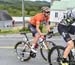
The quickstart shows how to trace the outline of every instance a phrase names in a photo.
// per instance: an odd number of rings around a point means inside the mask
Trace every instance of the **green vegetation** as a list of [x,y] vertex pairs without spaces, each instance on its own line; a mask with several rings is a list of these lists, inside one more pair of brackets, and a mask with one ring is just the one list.
[[[24,32],[31,33],[28,28],[18,27],[14,27],[10,29],[3,29],[5,30],[0,29],[0,34],[11,34],[15,33]],[[46,33],[47,31],[45,27],[45,25],[41,25],[40,28],[43,33]],[[52,30],[54,26],[51,26],[51,28]]]
[[[22,16],[22,2],[21,1],[23,0],[0,0],[0,10],[7,10],[10,15],[13,16]],[[34,1],[36,2],[28,1],[23,2],[25,3],[25,7],[24,5],[25,9],[24,11],[25,11],[24,15],[25,13],[25,16],[32,16],[36,14],[38,12],[40,12],[40,8],[43,6],[49,6],[50,8],[50,3],[43,1],[44,2],[40,1]]]
[[[31,33],[28,28],[24,28],[26,29],[13,29],[9,30],[11,29],[7,30],[0,30],[0,34],[14,34],[22,32]],[[45,33],[47,33],[47,30],[44,28],[42,28],[42,32]],[[60,34],[58,33],[53,34],[57,36]]]
[[9,29],[5,30],[7,29],[3,30],[0,30],[0,34],[11,34],[23,32],[28,32],[26,33],[30,32],[28,28],[22,29],[16,27],[16,28]]

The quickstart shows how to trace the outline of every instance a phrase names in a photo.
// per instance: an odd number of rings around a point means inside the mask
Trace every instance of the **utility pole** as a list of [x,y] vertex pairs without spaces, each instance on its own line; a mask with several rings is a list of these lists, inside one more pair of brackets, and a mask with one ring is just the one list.
[[25,28],[25,21],[24,16],[25,18],[24,13],[24,0],[22,0],[22,11],[23,23],[23,28]]

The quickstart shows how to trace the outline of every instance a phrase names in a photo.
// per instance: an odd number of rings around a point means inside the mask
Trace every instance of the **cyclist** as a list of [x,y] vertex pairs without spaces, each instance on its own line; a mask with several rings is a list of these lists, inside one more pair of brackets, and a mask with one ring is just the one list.
[[42,10],[42,12],[37,14],[30,19],[28,27],[33,35],[34,39],[33,37],[33,43],[31,49],[32,52],[35,53],[37,52],[35,48],[37,44],[37,42],[40,36],[43,38],[44,38],[44,36],[39,27],[40,27],[41,23],[44,22],[45,22],[47,28],[45,28],[49,31],[50,31],[50,27],[49,22],[50,11],[49,7],[45,6],[41,8]]
[[[74,36],[75,30],[75,24],[74,26],[75,18],[75,8],[70,10],[65,14],[67,15],[64,15],[64,17],[60,23],[58,25],[58,30],[60,34],[64,39],[67,43],[67,46],[64,52],[63,58],[61,64],[64,65],[70,65],[67,63],[67,59],[66,59],[68,55],[69,54],[71,49],[74,47],[74,43],[70,35],[71,34],[73,34]],[[70,33],[70,34],[69,35],[69,33]]]

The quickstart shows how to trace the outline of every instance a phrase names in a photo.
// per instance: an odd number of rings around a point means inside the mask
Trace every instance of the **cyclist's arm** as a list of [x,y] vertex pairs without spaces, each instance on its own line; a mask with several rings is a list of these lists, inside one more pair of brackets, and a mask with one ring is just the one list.
[[41,35],[43,35],[39,27],[40,27],[40,22],[38,20],[36,23],[36,28],[37,32]]
[[50,22],[47,22],[46,25],[47,31],[50,32]]

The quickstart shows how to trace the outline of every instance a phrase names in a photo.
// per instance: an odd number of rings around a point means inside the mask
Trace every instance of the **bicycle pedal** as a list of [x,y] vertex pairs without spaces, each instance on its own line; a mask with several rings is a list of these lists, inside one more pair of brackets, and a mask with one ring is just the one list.
[[30,55],[33,59],[34,58],[36,57],[36,53],[35,53],[31,51],[30,50]]

